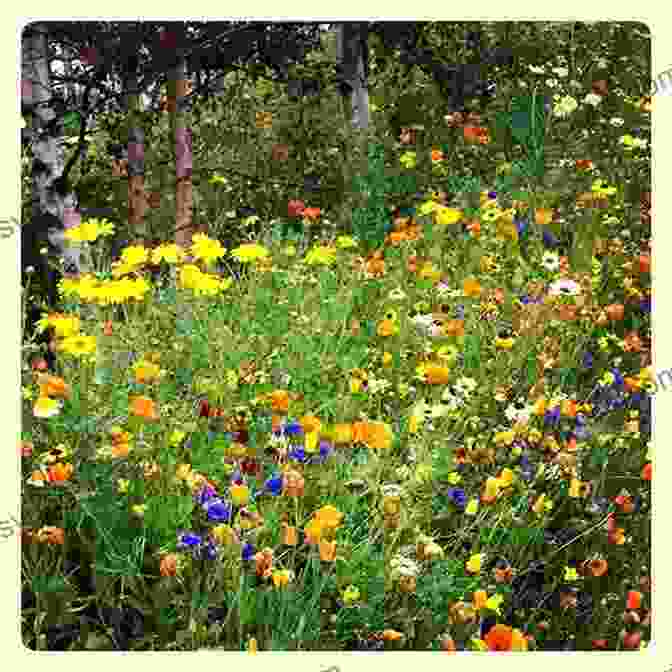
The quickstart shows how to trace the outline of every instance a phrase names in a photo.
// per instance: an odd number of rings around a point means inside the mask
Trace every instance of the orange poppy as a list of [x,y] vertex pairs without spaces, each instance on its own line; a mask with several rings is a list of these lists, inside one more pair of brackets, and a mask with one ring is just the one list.
[[335,561],[336,555],[336,541],[331,541],[321,540],[319,543],[319,550],[320,560],[324,562],[331,562]]
[[480,220],[476,219],[470,222],[466,225],[466,229],[475,237],[479,237],[481,232],[481,225]]
[[509,626],[502,624],[495,624],[488,632],[485,636],[484,639],[489,651],[511,651],[513,640],[513,631]]
[[314,220],[319,218],[321,214],[321,209],[316,207],[309,207],[304,209],[303,213],[302,213],[304,217],[309,219]]
[[642,593],[638,591],[634,591],[630,590],[627,595],[626,609],[635,610],[640,609],[642,600]]
[[387,629],[382,632],[382,639],[385,641],[397,641],[403,638],[403,634],[395,630]]
[[44,396],[60,398],[68,398],[70,395],[70,388],[62,378],[53,376],[44,376],[39,379],[40,391],[40,395]]
[[64,545],[65,537],[64,529],[62,528],[51,526],[47,526],[40,529],[37,534],[38,541],[50,544],[51,545]]
[[471,297],[477,297],[481,295],[482,288],[479,282],[473,278],[469,278],[464,281],[463,286],[463,290],[466,296]]
[[140,417],[150,420],[155,420],[159,417],[155,407],[154,401],[145,397],[135,397],[132,402],[131,407],[131,414]]
[[282,529],[281,538],[281,543],[285,545],[294,546],[298,545],[298,534],[296,526],[291,526],[286,523],[283,523],[281,529]]
[[177,574],[178,564],[178,555],[174,553],[170,553],[163,556],[160,562],[160,575],[166,577],[170,576],[174,576]]
[[488,144],[490,139],[488,130],[484,127],[465,125],[463,128],[463,135],[465,140],[469,142],[476,142],[480,144]]
[[443,151],[435,149],[431,151],[431,160],[434,162],[438,162],[442,160],[444,155],[443,155]]
[[651,481],[652,477],[652,462],[647,462],[649,463],[645,464],[642,470],[641,477],[642,479],[647,481]]
[[585,170],[589,169],[593,167],[593,163],[591,160],[585,159],[578,159],[580,160],[576,160],[575,164],[577,169],[581,170]]
[[62,483],[70,479],[74,470],[72,464],[56,463],[47,469],[49,483]]

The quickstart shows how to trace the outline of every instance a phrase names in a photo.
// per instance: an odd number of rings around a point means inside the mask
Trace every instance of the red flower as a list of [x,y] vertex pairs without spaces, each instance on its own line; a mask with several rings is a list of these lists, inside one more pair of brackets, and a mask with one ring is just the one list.
[[607,648],[609,642],[605,639],[594,639],[596,640],[592,640],[592,643],[593,649],[599,649],[603,650]]
[[643,467],[641,475],[642,480],[651,481],[652,477],[652,464],[653,463],[649,462]]
[[288,217],[298,217],[302,215],[305,209],[305,202],[298,200],[291,200],[288,204]]

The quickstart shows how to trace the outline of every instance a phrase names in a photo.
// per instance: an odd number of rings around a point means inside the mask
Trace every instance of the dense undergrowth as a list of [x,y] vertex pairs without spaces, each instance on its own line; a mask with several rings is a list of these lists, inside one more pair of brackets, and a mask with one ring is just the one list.
[[[273,223],[256,214],[254,233],[229,246],[199,233],[188,251],[172,245],[127,248],[113,267],[103,253],[111,225],[90,220],[72,234],[82,245],[101,246],[98,273],[60,282],[64,310],[45,316],[41,326],[54,329],[58,370],[49,372],[27,347],[23,375],[23,633],[27,648],[156,650],[213,647],[241,650],[471,650],[636,649],[650,639],[651,395],[655,381],[650,366],[650,223],[642,195],[648,187],[647,104],[578,64],[574,57],[531,62],[507,115],[478,119],[443,118],[448,141],[427,133],[413,145],[375,136],[368,149],[367,199],[346,219],[299,193],[286,193],[284,214]],[[398,176],[416,176],[421,185],[401,195],[389,192],[390,165]],[[509,162],[496,134],[510,138]]]

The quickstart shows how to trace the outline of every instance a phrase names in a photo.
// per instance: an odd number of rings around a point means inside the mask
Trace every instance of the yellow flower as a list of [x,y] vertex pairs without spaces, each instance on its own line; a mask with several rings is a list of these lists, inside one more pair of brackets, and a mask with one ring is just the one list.
[[410,151],[406,151],[400,158],[400,163],[403,167],[408,168],[414,168],[416,165],[416,152]]
[[488,598],[485,605],[487,609],[491,610],[499,614],[501,613],[500,607],[505,598],[500,594],[496,594]]
[[508,430],[509,431],[500,432],[495,435],[494,439],[497,446],[511,446],[514,440],[516,435],[514,431]]
[[515,478],[514,472],[509,468],[504,468],[499,478],[500,485],[503,487],[509,487],[513,482]]
[[470,500],[466,506],[464,511],[466,515],[474,515],[477,513],[479,506],[478,500],[474,498]]
[[484,556],[484,554],[475,554],[470,557],[466,564],[467,571],[471,573],[476,574],[480,573]]
[[431,200],[424,203],[418,207],[417,212],[419,216],[423,216],[431,213],[435,211],[439,206],[435,201]]
[[193,242],[190,249],[191,253],[195,258],[200,259],[207,263],[223,257],[226,253],[226,250],[218,240],[211,239],[204,234],[199,233],[193,236]]
[[149,253],[147,249],[140,245],[136,246],[131,246],[127,247],[122,251],[121,258],[121,262],[129,266],[136,267],[141,265],[147,262],[149,257]]
[[351,604],[357,601],[360,597],[360,592],[358,588],[350,584],[342,593],[344,603]]
[[304,260],[307,264],[312,265],[318,264],[329,265],[335,261],[336,257],[336,250],[331,246],[318,246],[309,251]]
[[39,397],[36,402],[33,408],[33,415],[38,418],[48,418],[53,417],[59,414],[61,407],[61,403],[57,400],[51,399],[48,397]]
[[578,573],[576,568],[567,566],[565,569],[564,577],[564,581],[576,581],[579,577]]
[[281,588],[287,586],[291,581],[293,577],[291,570],[275,570],[272,575],[273,584],[277,588]]
[[444,206],[437,205],[434,210],[437,224],[442,225],[450,225],[455,224],[461,220],[463,215],[462,211]]
[[94,354],[96,350],[96,337],[94,336],[75,335],[66,338],[59,344],[59,350],[77,357]]
[[169,444],[174,447],[179,445],[185,437],[186,433],[180,430],[174,430],[169,438]]
[[472,649],[475,651],[483,652],[487,651],[487,646],[485,642],[481,639],[476,637],[472,637],[471,641]]
[[232,485],[229,489],[232,501],[235,506],[242,507],[248,503],[250,494],[248,486],[244,485]]
[[175,244],[162,244],[153,250],[151,255],[153,264],[158,265],[163,261],[170,264],[175,264],[183,260],[185,253],[180,247]]
[[232,250],[231,255],[236,258],[239,262],[244,263],[261,259],[266,259],[269,255],[269,251],[263,246],[256,243],[250,243],[241,245],[233,250]]
[[121,479],[121,478],[117,480],[118,490],[119,494],[127,494],[130,483],[130,480],[126,479]]
[[235,533],[231,526],[223,523],[212,528],[211,533],[217,543],[224,545],[230,545],[234,543],[235,539]]
[[349,236],[339,236],[336,240],[336,246],[342,249],[347,249],[352,248],[357,246],[357,242],[353,238]]
[[459,472],[452,471],[448,476],[448,480],[451,485],[456,485],[461,482],[462,478]]

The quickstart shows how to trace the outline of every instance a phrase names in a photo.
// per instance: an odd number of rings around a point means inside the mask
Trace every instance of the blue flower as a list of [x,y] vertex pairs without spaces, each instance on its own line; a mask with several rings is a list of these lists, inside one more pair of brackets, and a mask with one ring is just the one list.
[[640,300],[640,310],[645,313],[650,313],[651,311],[651,297],[649,296]]
[[202,505],[206,504],[210,500],[216,495],[215,491],[213,487],[209,485],[205,485],[194,495],[194,499],[197,504]]
[[282,488],[283,480],[281,475],[274,475],[274,476],[266,480],[264,484],[264,488],[268,491],[274,496],[278,496],[282,493]]
[[299,435],[303,433],[303,429],[300,423],[296,421],[292,421],[285,424],[283,428],[285,435],[294,436]]
[[231,505],[228,503],[220,499],[213,499],[206,503],[203,507],[207,514],[208,520],[214,522],[224,522],[230,520],[231,516]]
[[522,235],[526,230],[528,226],[528,220],[523,217],[516,216],[514,219],[515,224],[519,235]]
[[252,559],[255,553],[255,550],[253,545],[249,543],[245,543],[242,549],[242,561],[248,561]]
[[200,557],[210,560],[214,560],[218,554],[218,550],[216,545],[212,539],[208,538],[207,542],[203,544],[200,548]]
[[178,535],[178,548],[182,549],[190,547],[198,547],[202,542],[202,538],[201,536],[191,532],[185,532]]
[[465,508],[466,502],[466,495],[463,489],[457,488],[450,488],[448,491],[448,496],[457,507],[461,509]]
[[614,376],[615,379],[613,383],[614,387],[618,387],[624,384],[624,381],[623,377],[618,369],[612,369],[611,372]]
[[545,424],[555,425],[559,422],[560,418],[560,406],[558,405],[552,409],[545,412],[544,419]]
[[559,245],[559,241],[557,237],[553,233],[547,229],[543,229],[543,242],[545,246],[550,248],[555,247]]
[[305,461],[305,451],[303,446],[294,446],[288,453],[288,457],[293,460],[301,462]]
[[591,369],[593,366],[594,358],[591,352],[585,352],[582,359],[582,367],[586,369]]

